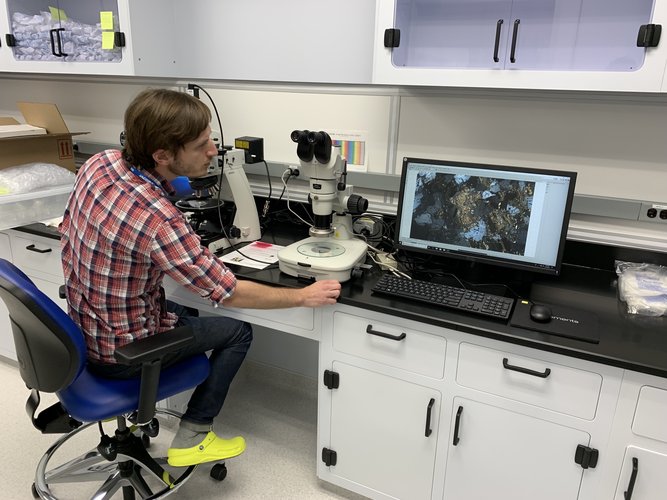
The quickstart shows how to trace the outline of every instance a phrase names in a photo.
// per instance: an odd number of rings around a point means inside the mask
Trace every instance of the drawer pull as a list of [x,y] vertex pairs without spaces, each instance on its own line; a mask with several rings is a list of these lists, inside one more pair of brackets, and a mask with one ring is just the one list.
[[386,333],[373,330],[373,326],[369,324],[366,329],[366,333],[384,338],[397,341],[403,341],[406,337],[406,333],[404,332],[399,335],[393,335]]
[[455,422],[454,434],[453,439],[453,443],[452,441],[453,446],[457,446],[460,440],[459,437],[459,429],[462,411],[463,411],[463,407],[459,405],[457,412]]
[[432,408],[435,402],[435,398],[431,398],[427,406],[426,418],[425,429],[425,437],[429,437],[432,433],[431,424],[431,418]]
[[509,364],[508,358],[503,358],[503,367],[506,369],[542,378],[546,378],[551,374],[551,369],[547,368],[542,372],[537,371]]
[[638,460],[635,456],[632,459],[633,466],[632,469],[632,473],[630,479],[627,491],[624,492],[624,496],[625,500],[631,500],[634,488],[634,487],[638,472]]
[[40,249],[38,248],[33,244],[26,246],[26,250],[34,252],[43,254],[44,253],[48,253],[52,251],[52,249],[50,248]]

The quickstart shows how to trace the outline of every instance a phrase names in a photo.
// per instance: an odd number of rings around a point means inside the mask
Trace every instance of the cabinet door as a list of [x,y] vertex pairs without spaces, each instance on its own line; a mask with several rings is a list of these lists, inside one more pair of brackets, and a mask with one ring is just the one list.
[[503,67],[508,38],[508,22],[511,10],[511,0],[477,1],[445,0],[396,0],[396,6],[394,27],[400,31],[400,43],[392,52],[392,64],[397,67],[481,68]]
[[[118,0],[100,0],[92,3],[81,0],[59,0],[54,2],[46,0],[7,0],[11,31],[15,44],[13,48],[14,56],[17,61],[44,61],[67,62],[119,62],[122,58],[122,51],[120,47],[115,46],[113,32],[119,30],[118,17]],[[106,22],[103,26],[100,20],[104,17]]]
[[178,38],[180,42],[179,69],[183,77],[267,81],[341,83],[371,83],[373,52],[373,41],[376,0],[338,0],[334,3],[308,0],[190,0],[174,2],[175,16],[179,23]]
[[664,500],[667,489],[667,455],[633,446],[629,446],[626,451],[623,467],[614,500]]
[[438,431],[435,425],[438,419],[440,403],[440,394],[434,390],[340,362],[334,362],[332,370],[339,374],[340,386],[331,390],[331,423],[329,448],[336,452],[337,458],[336,464],[329,467],[331,474],[391,497],[414,500],[431,498],[437,437]]
[[560,0],[514,0],[510,23],[510,37],[505,65],[506,69],[552,70],[565,71],[636,71],[643,66],[646,49],[636,45],[639,27],[650,22],[654,0]]
[[455,397],[453,408],[452,423],[445,481],[445,499],[486,500],[492,498],[510,498],[514,500],[573,500],[577,498],[584,470],[573,461],[578,444],[588,445],[591,437],[585,432],[474,401]]

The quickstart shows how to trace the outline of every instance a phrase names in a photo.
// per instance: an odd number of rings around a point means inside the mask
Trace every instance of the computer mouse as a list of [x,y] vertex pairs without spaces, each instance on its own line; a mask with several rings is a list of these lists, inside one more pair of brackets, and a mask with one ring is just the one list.
[[539,304],[532,304],[530,311],[530,316],[532,320],[541,323],[548,323],[551,319],[551,310],[548,306]]

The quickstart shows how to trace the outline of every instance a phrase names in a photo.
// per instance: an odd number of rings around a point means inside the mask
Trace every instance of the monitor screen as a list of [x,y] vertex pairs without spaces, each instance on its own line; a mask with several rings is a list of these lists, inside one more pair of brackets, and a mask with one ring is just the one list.
[[397,218],[396,239],[397,247],[404,250],[482,262],[494,265],[550,274],[559,274],[569,220],[576,178],[575,172],[412,158],[404,158]]

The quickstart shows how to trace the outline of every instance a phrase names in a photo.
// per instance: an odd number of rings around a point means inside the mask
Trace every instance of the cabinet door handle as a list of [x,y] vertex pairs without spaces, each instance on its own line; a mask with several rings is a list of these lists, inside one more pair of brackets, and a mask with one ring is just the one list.
[[57,53],[55,49],[56,48],[56,44],[55,37],[57,31],[56,29],[51,29],[50,32],[49,30],[52,53],[54,56],[61,57],[61,54]]
[[633,467],[627,491],[624,492],[624,496],[625,500],[631,500],[635,483],[637,477],[638,471],[638,459],[635,457],[632,458]]
[[542,378],[546,378],[551,374],[551,369],[547,368],[542,372],[537,371],[522,367],[514,365],[510,365],[507,358],[503,358],[503,367],[506,369]]
[[518,36],[518,30],[519,26],[521,20],[517,19],[514,22],[513,29],[513,33],[511,47],[510,60],[511,64],[516,62],[515,54],[516,50],[516,44]]
[[435,402],[435,398],[431,398],[427,406],[426,418],[425,429],[425,437],[429,437],[432,433],[431,424],[431,420],[432,408]]
[[397,341],[403,341],[406,337],[406,333],[404,332],[399,335],[393,335],[375,330],[374,330],[372,325],[367,325],[366,333],[384,338]]
[[27,249],[26,250],[34,252],[43,254],[44,253],[48,253],[52,251],[52,249],[50,248],[40,249],[38,248],[33,244],[30,245],[25,247]]
[[459,437],[459,430],[461,415],[463,410],[463,406],[459,406],[457,412],[455,422],[454,434],[452,442],[453,446],[457,446],[460,440]]
[[503,23],[504,23],[503,19],[500,19],[497,21],[495,38],[494,53],[493,58],[494,62],[499,62],[499,58],[498,54],[499,50],[500,37]]
[[[50,29],[50,37],[52,52],[53,55],[59,57],[64,57],[68,55],[62,51],[62,41],[59,33],[66,30],[63,28]],[[55,50],[57,44],[58,51]]]

